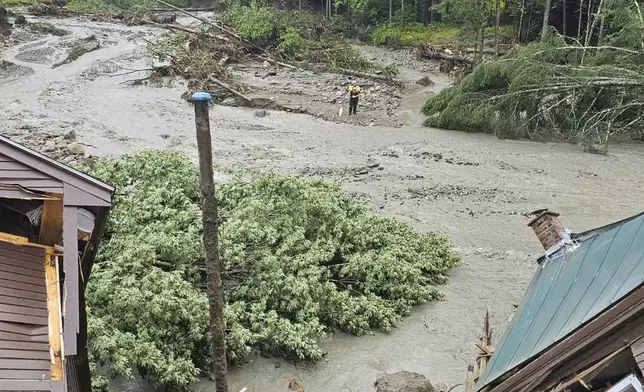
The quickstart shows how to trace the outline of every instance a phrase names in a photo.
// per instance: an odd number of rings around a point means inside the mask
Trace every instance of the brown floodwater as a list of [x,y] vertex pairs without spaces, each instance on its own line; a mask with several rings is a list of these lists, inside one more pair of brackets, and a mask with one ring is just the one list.
[[[320,343],[329,353],[322,363],[298,367],[281,359],[255,358],[247,366],[231,369],[231,392],[248,386],[248,391],[285,391],[288,380],[297,376],[309,392],[345,391],[358,392],[374,391],[373,382],[382,373],[406,370],[422,373],[434,383],[458,384],[464,382],[467,365],[473,361],[485,311],[489,309],[495,340],[501,336],[536,267],[534,260],[540,253],[539,243],[527,225],[527,213],[545,206],[561,213],[564,224],[573,231],[586,230],[643,211],[644,147],[636,145],[613,145],[608,156],[586,154],[574,145],[501,140],[486,135],[451,132],[421,127],[418,111],[426,97],[447,85],[446,77],[432,73],[436,86],[429,88],[413,87],[403,98],[397,114],[405,126],[397,128],[356,126],[329,122],[306,115],[272,111],[264,118],[255,117],[251,109],[216,106],[211,109],[215,162],[229,168],[251,167],[274,172],[299,173],[344,181],[344,189],[370,196],[375,211],[404,220],[419,230],[438,230],[451,237],[465,265],[453,271],[449,283],[442,288],[446,299],[418,307],[393,332],[358,338],[337,333]],[[146,27],[132,27],[74,19],[54,20],[49,21],[72,32],[71,36],[28,39],[1,52],[0,58],[18,66],[0,74],[0,133],[19,139],[28,138],[31,129],[55,130],[73,128],[89,153],[97,155],[116,155],[146,148],[174,148],[196,157],[193,111],[180,97],[185,87],[177,81],[162,87],[124,84],[127,80],[145,76],[124,71],[146,67],[141,38],[160,32]],[[64,56],[71,40],[95,33],[104,47],[54,70],[50,65]],[[117,390],[141,391],[148,389],[141,381],[117,384]],[[205,380],[196,385],[196,391],[214,392],[214,384]],[[389,54],[378,48],[365,48],[386,63]],[[376,161],[378,168],[359,170]],[[414,68],[406,70],[414,78]]]

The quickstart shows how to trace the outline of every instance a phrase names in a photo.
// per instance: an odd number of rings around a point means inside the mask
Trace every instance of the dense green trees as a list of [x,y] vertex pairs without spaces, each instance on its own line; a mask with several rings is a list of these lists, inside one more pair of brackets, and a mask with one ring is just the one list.
[[[419,234],[407,225],[392,219],[370,213],[362,200],[340,191],[338,184],[292,176],[240,174],[217,188],[223,222],[220,234],[220,249],[224,270],[228,354],[230,362],[242,362],[252,349],[289,358],[318,360],[325,354],[316,341],[334,327],[360,336],[375,330],[390,331],[415,305],[441,297],[436,286],[446,282],[449,269],[460,263],[446,239],[435,233]],[[91,164],[91,173],[117,186],[119,191],[88,289],[90,355],[113,374],[129,375],[133,367],[156,385],[185,389],[200,371],[207,368],[207,301],[202,289],[202,264],[204,256],[201,234],[197,168],[186,158],[171,152],[141,152],[115,160],[100,160]]]

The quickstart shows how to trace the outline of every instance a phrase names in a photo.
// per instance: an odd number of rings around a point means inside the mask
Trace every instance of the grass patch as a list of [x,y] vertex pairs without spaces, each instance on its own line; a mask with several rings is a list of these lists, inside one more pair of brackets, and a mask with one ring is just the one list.
[[0,7],[4,7],[5,8],[31,4],[33,3],[33,0],[0,0]]
[[[138,11],[158,7],[158,3],[154,0],[72,0],[65,6],[68,8],[80,12],[92,12],[115,13],[123,11]],[[184,7],[188,5],[188,0],[167,0],[169,3],[178,7]]]
[[378,45],[399,46],[416,46],[429,44],[434,45],[446,45],[454,42],[458,32],[458,27],[441,24],[433,24],[426,26],[421,23],[412,23],[404,26],[398,25],[385,25],[375,28],[371,35],[373,42]]
[[34,29],[39,32],[45,34],[50,34],[56,36],[63,36],[67,34],[67,31],[59,28],[54,25],[50,23],[44,22],[38,22],[34,24]]

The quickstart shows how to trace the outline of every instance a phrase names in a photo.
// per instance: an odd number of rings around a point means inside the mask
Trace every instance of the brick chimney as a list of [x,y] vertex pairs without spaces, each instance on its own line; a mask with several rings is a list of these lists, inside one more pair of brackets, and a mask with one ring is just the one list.
[[569,232],[565,229],[559,218],[559,214],[548,210],[549,209],[542,209],[531,213],[537,216],[528,223],[528,224],[534,231],[546,252],[548,255],[556,251],[563,245],[570,240]]

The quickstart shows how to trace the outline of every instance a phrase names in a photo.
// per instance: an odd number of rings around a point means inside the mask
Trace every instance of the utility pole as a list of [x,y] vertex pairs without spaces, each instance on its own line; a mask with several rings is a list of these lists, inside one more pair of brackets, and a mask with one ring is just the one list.
[[203,92],[197,92],[193,96],[196,124],[196,132],[200,171],[200,192],[201,200],[204,244],[206,256],[207,290],[210,312],[210,330],[211,338],[210,355],[212,360],[211,377],[216,383],[216,392],[228,392],[225,334],[225,324],[223,312],[223,299],[221,273],[221,263],[218,248],[218,228],[219,224],[218,203],[215,193],[214,174],[208,106],[212,98],[210,94]]

